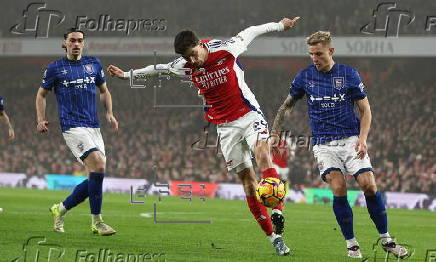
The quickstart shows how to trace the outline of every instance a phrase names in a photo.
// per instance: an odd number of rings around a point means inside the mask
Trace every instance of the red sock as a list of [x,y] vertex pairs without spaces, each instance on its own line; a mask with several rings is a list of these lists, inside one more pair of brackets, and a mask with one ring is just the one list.
[[279,178],[279,176],[275,168],[269,168],[265,169],[262,173],[262,178],[269,178],[267,177]]
[[255,196],[248,196],[246,197],[248,206],[251,212],[258,223],[266,235],[270,235],[274,232],[271,220],[267,210],[265,206],[264,206],[257,200]]
[[282,211],[284,206],[284,202],[283,201],[279,201],[281,202],[277,205],[278,206],[272,209],[277,209],[281,211]]

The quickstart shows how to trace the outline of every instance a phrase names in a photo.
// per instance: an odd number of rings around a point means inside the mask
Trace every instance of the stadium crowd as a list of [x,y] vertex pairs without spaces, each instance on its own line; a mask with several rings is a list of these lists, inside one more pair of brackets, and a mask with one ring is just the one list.
[[[194,88],[175,80],[164,82],[161,87],[151,87],[159,84],[157,80],[146,82],[149,88],[141,89],[130,89],[127,81],[107,79],[114,101],[114,112],[120,123],[120,132],[112,133],[104,120],[104,115],[100,115],[108,159],[107,176],[154,179],[155,174],[160,181],[175,180],[221,182],[238,183],[236,176],[227,173],[224,161],[216,146],[216,133],[213,125],[207,127],[207,122],[202,117],[201,102]],[[384,191],[394,191],[436,193],[435,123],[434,92],[436,85],[431,79],[431,69],[416,71],[417,65],[425,66],[429,61],[422,59],[412,61],[397,59],[391,60],[339,59],[358,68],[366,84],[373,113],[373,123],[368,141],[370,155],[380,189]],[[17,140],[11,143],[7,141],[4,128],[1,129],[0,144],[3,149],[0,153],[0,172],[36,174],[86,174],[67,148],[60,133],[54,96],[49,94],[47,112],[50,131],[45,134],[36,134],[34,100],[46,61],[35,59],[23,59],[15,63],[24,64],[27,60],[26,74],[20,74],[22,69],[0,76],[2,83],[10,83],[2,88],[2,95],[5,99],[5,107],[15,127]],[[243,62],[246,66],[246,80],[256,96],[270,124],[278,107],[287,95],[289,82],[295,73],[308,62],[302,59],[294,59],[290,70],[277,70],[261,66],[258,59],[243,58]],[[328,187],[319,178],[319,173],[308,142],[309,132],[305,100],[301,100],[286,124],[297,143],[296,156],[290,163],[291,168],[290,177],[293,183],[316,187]],[[139,60],[105,58],[103,62],[125,65],[139,63]],[[198,106],[191,108],[155,107],[163,104],[189,104]],[[407,79],[411,72],[415,72],[414,81]],[[266,58],[273,64],[278,60]],[[350,179],[351,186],[356,187],[355,183]]]

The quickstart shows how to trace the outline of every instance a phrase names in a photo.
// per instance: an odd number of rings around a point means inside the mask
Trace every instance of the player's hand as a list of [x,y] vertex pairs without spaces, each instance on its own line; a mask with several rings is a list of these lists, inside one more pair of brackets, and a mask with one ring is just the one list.
[[107,68],[107,73],[108,71],[109,75],[113,77],[114,76],[119,77],[117,78],[125,79],[124,75],[124,71],[117,67],[113,65],[109,65]]
[[292,19],[288,18],[283,18],[280,22],[284,25],[284,29],[285,31],[295,26],[296,22],[301,18],[297,16]]
[[112,115],[114,114],[106,114],[106,120],[111,124],[113,132],[114,131],[118,131],[118,122],[114,116]]
[[48,131],[49,130],[48,128],[49,122],[45,120],[41,120],[43,121],[39,121],[37,125],[37,131],[43,133]]
[[271,134],[268,140],[270,145],[271,151],[273,155],[277,155],[280,154],[280,151],[278,147],[280,142],[280,137],[276,134]]
[[8,132],[9,140],[14,140],[15,138],[15,133],[13,128],[9,128]]
[[366,140],[360,139],[358,139],[357,143],[356,141],[355,149],[357,153],[357,154],[356,158],[361,159],[363,159],[367,153],[368,149],[366,142]]

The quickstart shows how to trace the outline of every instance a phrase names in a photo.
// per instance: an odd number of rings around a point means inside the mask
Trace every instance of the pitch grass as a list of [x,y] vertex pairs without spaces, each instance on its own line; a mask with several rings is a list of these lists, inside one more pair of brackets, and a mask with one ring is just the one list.
[[[350,259],[345,256],[344,242],[330,207],[325,205],[286,204],[286,229],[284,237],[293,254],[288,257],[277,257],[272,246],[263,234],[249,212],[244,201],[232,200],[208,199],[204,202],[195,197],[191,202],[175,197],[163,197],[161,202],[157,202],[157,219],[162,221],[177,220],[210,220],[212,224],[174,223],[154,223],[153,212],[153,203],[158,197],[137,198],[134,200],[145,200],[145,204],[130,204],[129,194],[105,194],[103,207],[105,221],[119,232],[115,235],[106,238],[90,234],[90,221],[88,200],[67,214],[65,226],[66,233],[60,234],[52,231],[52,218],[48,211],[50,205],[63,199],[69,193],[64,191],[52,191],[15,188],[0,188],[0,206],[4,211],[0,213],[0,261],[10,261],[21,256],[21,261],[32,261],[29,256],[35,256],[36,245],[27,248],[27,260],[24,260],[23,244],[29,237],[38,236],[46,237],[46,244],[54,244],[63,247],[65,252],[59,261],[131,262],[148,261],[287,261],[364,261],[360,259]],[[425,261],[427,249],[436,250],[436,213],[422,210],[412,210],[388,209],[390,233],[397,237],[399,241],[414,247],[416,253],[406,261]],[[377,248],[376,260],[372,247],[377,238],[376,231],[365,208],[353,208],[355,229],[363,254],[372,261],[384,261],[381,249]],[[118,260],[111,258],[96,257],[100,249],[110,250],[113,256],[119,255]],[[141,257],[127,259],[128,254],[150,254]],[[40,245],[41,262],[48,259],[42,259],[45,247]],[[154,260],[149,260],[151,254],[155,254]],[[158,253],[166,254],[158,257]],[[396,261],[392,258],[388,261]]]

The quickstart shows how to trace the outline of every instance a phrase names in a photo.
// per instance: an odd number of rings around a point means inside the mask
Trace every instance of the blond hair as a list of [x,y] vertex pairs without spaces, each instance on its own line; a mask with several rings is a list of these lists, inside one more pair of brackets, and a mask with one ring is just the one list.
[[332,40],[331,33],[328,31],[318,31],[307,37],[306,42],[309,45],[316,45],[319,43],[321,43],[323,45],[330,45]]

